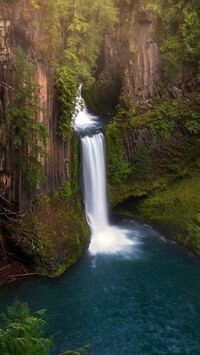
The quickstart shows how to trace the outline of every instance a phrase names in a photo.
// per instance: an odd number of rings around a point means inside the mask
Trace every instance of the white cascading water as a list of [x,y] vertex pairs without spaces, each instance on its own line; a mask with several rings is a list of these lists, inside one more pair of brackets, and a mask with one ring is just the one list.
[[105,155],[105,148],[104,137],[102,133],[95,133],[91,135],[84,135],[84,133],[99,127],[98,117],[91,115],[87,110],[84,102],[80,95],[78,107],[79,108],[78,113],[74,119],[74,129],[80,134],[81,138],[83,169],[84,191],[84,197],[86,216],[92,235],[91,238],[91,242],[89,248],[90,253],[94,255],[100,253],[112,254],[127,251],[129,251],[130,247],[133,243],[126,235],[127,232],[109,224],[108,217],[106,187]]
[[102,133],[98,133],[90,137],[88,136],[81,138],[82,146],[83,173],[84,183],[84,193],[86,213],[87,220],[91,230],[94,235],[100,230],[105,229],[108,225],[108,218],[106,197],[105,174],[104,146],[104,138]]

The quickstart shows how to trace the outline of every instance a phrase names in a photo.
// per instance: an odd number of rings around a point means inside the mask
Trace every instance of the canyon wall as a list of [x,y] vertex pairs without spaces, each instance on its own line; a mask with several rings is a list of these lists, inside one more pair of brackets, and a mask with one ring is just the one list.
[[[198,213],[200,206],[200,201],[196,192],[200,184],[199,165],[200,134],[199,115],[199,86],[196,76],[198,72],[198,67],[190,65],[189,68],[178,62],[176,63],[177,74],[173,75],[173,65],[169,60],[167,76],[164,58],[160,48],[162,26],[158,16],[144,5],[135,3],[121,9],[120,23],[116,30],[114,35],[106,35],[99,79],[103,87],[103,92],[107,101],[112,101],[118,104],[114,117],[105,129],[107,145],[108,189],[111,204],[119,214],[124,214],[162,227],[169,237],[188,247],[200,256],[200,227]],[[108,79],[103,81],[102,77]]]
[[[166,57],[160,50],[162,33],[160,32],[165,30],[156,12],[150,9],[147,4],[140,2],[135,2],[128,5],[123,5],[120,11],[120,21],[113,34],[106,34],[100,62],[100,73],[98,80],[102,89],[96,93],[102,95],[101,104],[106,103],[109,107],[113,107],[120,103],[125,107],[137,107],[138,112],[144,112],[155,107],[164,95],[170,99],[180,99],[186,96],[198,88],[198,84],[195,78],[195,73],[197,74],[198,68],[193,67],[187,68],[179,61],[175,64],[176,70],[173,68],[173,64],[169,60],[166,65]],[[178,72],[173,75],[174,70]],[[167,74],[165,67],[167,64]]]
[[[43,50],[46,45],[46,38],[41,30],[42,14],[27,0],[12,1],[8,2],[0,1],[0,213],[0,234],[1,238],[0,251],[0,257],[5,256],[5,251],[10,250],[15,257],[26,261],[32,269],[41,274],[56,277],[81,258],[89,243],[89,233],[79,192],[78,183],[78,138],[72,134],[70,139],[64,141],[59,132],[58,100],[55,88],[55,79],[47,51]],[[26,75],[19,90],[16,80],[16,72],[24,69]],[[35,107],[31,87],[35,88],[37,102]],[[10,123],[8,111],[11,106],[13,111],[12,121]],[[38,174],[45,176],[45,180],[38,181]],[[45,154],[37,155],[40,146]],[[47,136],[45,145],[42,141],[42,135]],[[31,171],[31,160],[33,156],[34,169]],[[31,79],[27,72],[33,68]],[[23,60],[19,64],[19,52]],[[28,94],[16,96],[23,91]],[[9,262],[9,258],[5,258],[5,263]],[[32,178],[34,185],[29,185]],[[18,67],[14,66],[18,62]],[[36,152],[35,157],[32,152]]]
[[[152,99],[154,100],[156,95],[156,89],[161,79],[161,58],[159,49],[156,38],[157,18],[153,11],[140,9],[142,8],[137,5],[132,7],[122,8],[119,26],[117,27],[114,35],[106,35],[104,45],[103,71],[111,86],[113,86],[111,91],[115,92],[115,88],[120,86],[122,96],[131,104],[142,101],[146,102]],[[118,90],[115,95],[119,94]]]
[[[40,86],[40,103],[41,111],[38,119],[43,122],[47,130],[49,136],[47,142],[46,152],[49,154],[50,158],[42,161],[46,182],[37,184],[37,196],[41,196],[51,191],[57,190],[69,176],[70,164],[70,142],[64,142],[59,134],[58,121],[57,104],[52,75],[52,71],[50,63],[47,57],[37,50],[35,44],[40,35],[41,14],[35,10],[32,14],[32,18],[26,19],[26,13],[28,5],[28,1],[11,1],[9,6],[5,6],[0,13],[0,39],[1,43],[0,54],[0,135],[1,139],[0,148],[0,189],[2,194],[11,201],[18,204],[21,209],[27,208],[30,204],[30,200],[31,196],[26,183],[26,177],[20,165],[20,156],[21,152],[19,148],[17,149],[9,135],[9,126],[6,121],[5,110],[12,101],[15,94],[15,89],[13,86],[13,71],[11,63],[15,55],[17,46],[21,46],[35,69],[35,77],[34,81]],[[27,147],[22,149],[29,149]]]

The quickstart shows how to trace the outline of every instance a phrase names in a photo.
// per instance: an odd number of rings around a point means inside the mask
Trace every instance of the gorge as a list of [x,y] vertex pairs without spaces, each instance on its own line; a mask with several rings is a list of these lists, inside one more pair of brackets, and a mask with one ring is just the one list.
[[69,352],[73,355],[87,353],[96,355],[107,354],[180,354],[184,353],[191,354],[198,352],[199,347],[200,301],[199,303],[200,277],[199,272],[200,260],[186,250],[180,247],[174,242],[170,242],[159,233],[152,230],[149,226],[124,218],[112,218],[112,226],[108,216],[108,211],[107,207],[103,133],[99,132],[99,128],[102,124],[100,117],[89,114],[84,105],[74,122],[74,127],[80,136],[82,151],[85,206],[87,219],[92,233],[90,246],[88,250],[77,264],[60,277],[52,279],[33,277],[28,280],[22,280],[15,284],[11,284],[0,290],[1,302],[1,308],[4,312],[7,303],[12,304],[16,296],[30,304],[33,310],[48,308],[48,336],[54,335],[54,345],[47,354],[67,354],[66,349],[81,349]]
[[[48,309],[49,335],[54,335],[55,347],[50,349],[50,354],[66,353],[67,349],[77,349],[89,343],[89,353],[96,355],[147,354],[195,354],[199,352],[200,285],[199,270],[200,240],[200,155],[200,128],[199,59],[200,9],[198,0],[47,0],[0,0],[0,291],[2,311],[18,297],[29,303],[33,310]],[[76,92],[81,82],[83,99]],[[4,339],[0,337],[0,354],[3,346]],[[10,274],[9,265],[14,265]]]
[[[154,4],[150,1],[122,1],[98,5],[84,7],[80,0],[75,18],[73,14],[74,9],[70,2],[43,2],[27,1],[1,1],[1,24],[2,28],[1,45],[1,129],[0,159],[1,163],[1,232],[4,248],[10,248],[26,258],[35,271],[53,276],[59,274],[76,261],[88,247],[89,237],[87,225],[84,215],[79,176],[80,162],[78,140],[72,129],[71,120],[79,81],[83,79],[85,83],[83,93],[91,111],[106,113],[110,123],[104,128],[107,150],[108,191],[111,208],[115,207],[122,213],[147,222],[167,227],[168,235],[191,249],[194,253],[199,254],[199,200],[197,191],[199,187],[199,128],[198,33],[199,23],[197,19],[199,9],[195,0],[191,4],[187,2],[173,3],[171,12],[169,3],[159,0]],[[6,211],[12,214],[12,224]],[[25,216],[18,221],[18,215]],[[27,111],[27,100],[30,104]],[[129,207],[126,211],[126,200]],[[87,27],[83,20],[88,21]]]

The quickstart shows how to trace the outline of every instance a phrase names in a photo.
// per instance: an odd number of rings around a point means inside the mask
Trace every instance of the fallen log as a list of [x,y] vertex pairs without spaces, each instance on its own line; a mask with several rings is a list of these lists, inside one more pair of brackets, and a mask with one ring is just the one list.
[[19,274],[11,275],[7,276],[10,278],[23,277],[27,276],[40,275],[37,273],[25,273],[23,274]]

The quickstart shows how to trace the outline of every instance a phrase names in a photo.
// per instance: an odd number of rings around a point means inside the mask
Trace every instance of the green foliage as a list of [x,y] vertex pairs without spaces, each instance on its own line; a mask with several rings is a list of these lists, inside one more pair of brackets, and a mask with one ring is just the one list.
[[42,5],[43,24],[42,22],[43,29],[48,36],[47,35],[48,44],[50,51],[50,57],[54,60],[60,56],[62,56],[62,34],[61,15],[59,11],[58,2],[59,1],[51,0],[43,0]]
[[198,175],[197,177],[181,179],[177,183],[167,187],[164,191],[158,192],[140,203],[139,208],[139,215],[145,217],[152,221],[162,222],[169,227],[172,226],[172,235],[173,239],[178,239],[178,241],[187,246],[200,255],[200,225],[199,221],[200,199],[199,193],[200,183],[200,179]]
[[175,119],[177,118],[176,115],[176,111],[170,102],[166,101],[159,105],[155,113],[157,118],[157,120],[149,125],[153,133],[158,133],[164,136],[166,136],[172,133],[176,123]]
[[104,1],[98,0],[77,0],[73,2],[74,6],[70,8],[71,12],[71,17],[67,19],[67,27],[68,31],[67,42],[67,49],[71,52],[75,54],[80,61],[83,66],[88,65],[90,69],[96,67],[96,60],[99,53],[101,43],[103,38],[102,36],[105,31],[109,31],[117,21],[117,10],[114,4],[113,0]]
[[37,38],[37,46],[42,52],[46,51],[54,65],[56,77],[56,87],[58,92],[59,110],[59,130],[64,140],[70,139],[72,130],[71,121],[75,109],[77,90],[79,83],[84,81],[85,85],[89,86],[94,83],[93,73],[96,67],[96,62],[99,55],[104,33],[107,33],[113,30],[114,26],[118,19],[118,11],[114,0],[109,0],[105,1],[99,0],[45,0],[42,2],[34,0],[33,6],[39,7],[43,15],[42,29],[44,33]]
[[142,147],[136,155],[135,160],[135,164],[132,169],[132,175],[137,178],[148,178],[150,175],[150,159],[147,150],[143,148]]
[[127,177],[131,172],[131,168],[124,158],[124,152],[122,140],[120,132],[113,124],[107,127],[106,133],[107,145],[109,161],[108,162],[108,172],[111,178],[113,184],[114,183],[119,183],[126,179]]
[[199,112],[200,108],[200,101],[198,95],[194,95],[194,97],[190,100],[179,100],[163,101],[157,108],[154,113],[155,117],[155,121],[147,123],[150,127],[153,133],[157,133],[163,135],[161,136],[166,136],[172,134],[175,127],[178,122],[182,123],[190,133],[197,134],[200,132],[200,116]]
[[77,93],[79,78],[78,80],[79,69],[79,65],[77,57],[72,53],[66,51],[64,60],[64,65],[60,66],[55,64],[54,67],[56,75],[56,80],[55,84],[57,89],[58,94],[59,112],[59,129],[63,139],[66,140],[70,139],[73,131],[71,123],[72,117],[75,111],[77,97]]
[[69,198],[73,196],[73,194],[70,181],[68,180],[66,180],[63,185],[58,191],[58,195],[61,199],[65,200],[63,199]]
[[187,129],[191,133],[198,134],[200,131],[200,113],[199,115],[200,103],[197,95],[196,98],[193,98],[193,101],[183,100],[164,101],[156,108],[155,114],[156,120],[150,123],[149,125],[153,133],[158,133],[163,136],[167,136],[173,132],[174,128],[178,122],[182,122]]
[[174,79],[175,76],[176,78],[179,71],[180,65],[179,61],[177,57],[174,53],[170,52],[169,52],[162,54],[163,68],[163,72],[164,78],[169,79]]
[[15,97],[12,103],[6,108],[6,119],[7,123],[10,127],[10,135],[14,144],[20,155],[20,162],[23,172],[26,173],[28,183],[31,188],[35,188],[37,182],[45,180],[41,160],[49,157],[45,150],[48,136],[47,131],[43,123],[39,121],[39,116],[41,112],[39,94],[40,86],[34,82],[34,69],[31,63],[30,63],[22,49],[19,46],[16,51],[16,58],[13,63],[13,71],[15,91]]
[[189,132],[193,134],[197,134],[200,133],[200,113],[199,111],[197,112],[192,112],[191,117],[186,123],[185,126]]
[[18,355],[24,355],[26,354],[31,355],[35,354],[39,355],[43,355],[47,354],[50,348],[52,341],[50,338],[44,338],[44,331],[47,325],[45,318],[46,318],[46,310],[41,310],[36,312],[32,315],[30,314],[30,310],[28,305],[18,300],[17,299],[13,305],[7,307],[7,314],[1,314],[0,333],[0,353],[5,355],[9,355],[13,354]]
[[117,109],[116,118],[119,121],[123,122],[131,119],[136,116],[136,107],[133,106],[129,108],[126,108],[122,105],[123,106],[119,105],[115,108]]
[[[165,78],[169,78],[171,81],[176,76],[178,67],[180,67],[180,63],[184,63],[189,69],[192,65],[193,70],[198,70],[198,64],[200,53],[199,32],[200,34],[200,9],[198,0],[184,1],[186,0],[154,0],[156,1],[150,0],[146,3],[159,15],[161,22],[161,27],[159,36],[161,52],[163,53],[164,67],[164,72]],[[171,67],[172,73],[169,72]]]
[[88,355],[89,353],[89,347],[90,347],[89,345],[85,345],[85,346],[75,351],[68,351],[64,354],[67,355]]

